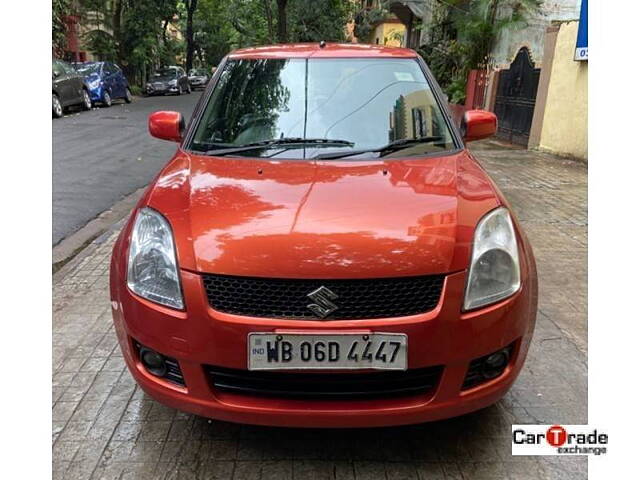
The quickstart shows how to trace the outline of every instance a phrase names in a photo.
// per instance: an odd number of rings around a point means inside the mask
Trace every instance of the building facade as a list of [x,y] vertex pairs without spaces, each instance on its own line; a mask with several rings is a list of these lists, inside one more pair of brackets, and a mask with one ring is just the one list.
[[543,60],[536,104],[528,147],[586,160],[588,156],[588,61],[575,61],[576,39],[579,25],[578,21],[557,22],[545,31],[545,55]]
[[[527,18],[527,25],[523,28],[502,30],[491,52],[491,62],[495,68],[507,68],[515,58],[521,48],[526,47],[534,64],[538,64],[542,61],[544,50],[545,32],[552,22],[575,20],[579,18],[581,0],[544,0],[538,13]],[[507,7],[503,6],[498,9],[498,18],[507,13]]]

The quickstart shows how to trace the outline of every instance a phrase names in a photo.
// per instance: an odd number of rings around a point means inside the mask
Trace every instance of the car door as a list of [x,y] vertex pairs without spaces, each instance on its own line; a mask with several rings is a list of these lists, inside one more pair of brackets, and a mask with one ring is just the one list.
[[103,80],[105,88],[109,93],[112,98],[117,98],[117,87],[115,84],[115,79],[114,70],[112,64],[108,62],[104,62],[102,67],[103,71]]
[[68,106],[77,102],[77,95],[75,89],[75,82],[73,77],[70,73],[73,67],[66,68],[65,63],[59,60],[55,60],[53,63],[53,85],[54,89],[57,93],[61,103],[64,106]]
[[127,88],[126,79],[122,71],[118,65],[114,64],[112,65],[114,73],[113,75],[114,79],[114,87],[117,91],[117,97],[122,98],[126,96],[126,86]]
[[65,62],[64,67],[67,73],[69,80],[69,85],[71,86],[72,94],[74,97],[74,104],[82,103],[83,101],[84,76],[79,73],[71,64]]

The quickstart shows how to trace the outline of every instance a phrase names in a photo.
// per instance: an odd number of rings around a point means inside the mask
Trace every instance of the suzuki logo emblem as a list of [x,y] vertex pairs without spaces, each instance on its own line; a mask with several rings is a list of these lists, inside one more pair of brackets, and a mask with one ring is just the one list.
[[323,319],[339,308],[331,300],[336,300],[339,296],[327,288],[322,286],[306,295],[315,302],[306,306],[317,316]]

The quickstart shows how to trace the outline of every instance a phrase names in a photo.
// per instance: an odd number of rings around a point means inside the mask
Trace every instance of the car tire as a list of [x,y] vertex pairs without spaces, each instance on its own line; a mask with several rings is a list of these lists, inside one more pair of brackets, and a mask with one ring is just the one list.
[[90,110],[92,107],[92,102],[89,93],[86,89],[83,89],[82,97],[83,95],[82,109],[86,111]]
[[127,86],[125,93],[125,95],[124,99],[126,103],[132,103],[133,98],[131,92],[129,88]]
[[110,95],[109,92],[105,91],[103,95],[102,104],[106,107],[110,107],[112,104],[112,100]]
[[54,92],[52,95],[52,113],[54,118],[59,118],[63,116],[64,110],[60,101],[59,97]]

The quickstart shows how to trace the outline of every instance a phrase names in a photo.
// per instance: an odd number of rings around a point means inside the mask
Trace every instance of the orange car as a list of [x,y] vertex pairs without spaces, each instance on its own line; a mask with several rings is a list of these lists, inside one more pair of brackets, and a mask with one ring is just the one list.
[[188,129],[179,112],[157,112],[148,119],[152,136],[180,143],[177,152],[147,189],[115,244],[111,266],[111,297],[115,327],[126,363],[137,382],[152,398],[181,410],[216,419],[253,424],[310,427],[365,427],[416,423],[464,414],[493,404],[507,392],[523,366],[535,324],[538,279],[530,245],[503,196],[465,146],[465,142],[493,135],[497,119],[491,112],[467,111],[460,127],[453,124],[443,95],[423,60],[413,50],[372,45],[337,45],[320,43],[251,48],[236,51],[225,57],[195,110]]

